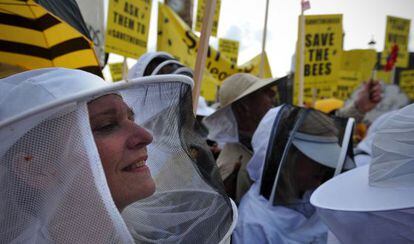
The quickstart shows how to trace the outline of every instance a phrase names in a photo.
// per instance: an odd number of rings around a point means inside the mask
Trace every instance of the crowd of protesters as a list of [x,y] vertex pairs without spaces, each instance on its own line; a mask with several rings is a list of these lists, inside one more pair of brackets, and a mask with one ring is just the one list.
[[195,116],[192,109],[193,71],[165,52],[150,52],[140,57],[128,73],[126,82],[111,83],[83,71],[58,68],[39,69],[11,75],[0,80],[0,185],[0,242],[11,243],[263,243],[414,243],[414,104],[386,113],[371,124],[366,137],[354,147],[354,126],[381,101],[381,83],[373,80],[364,82],[356,100],[346,106],[333,100],[317,103],[313,109],[277,102],[278,79],[262,79],[248,73],[238,73],[225,78],[218,91],[218,101],[212,109],[201,96]]

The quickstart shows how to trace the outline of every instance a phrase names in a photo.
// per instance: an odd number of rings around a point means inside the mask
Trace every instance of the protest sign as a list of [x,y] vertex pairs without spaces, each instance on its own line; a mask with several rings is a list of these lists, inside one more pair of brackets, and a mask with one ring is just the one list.
[[[342,37],[343,33],[342,26],[342,15],[307,15],[305,18],[305,35],[304,46],[305,50],[304,61],[304,101],[309,100],[309,90],[312,95],[312,90],[316,88],[317,94],[317,98],[328,96],[328,87],[334,85],[337,79],[341,64],[342,42]],[[298,41],[296,56],[294,91],[294,104],[297,104],[298,100],[297,93],[298,95],[299,75],[299,48],[302,44]],[[298,32],[298,37],[301,35]],[[322,95],[321,91],[324,91]]]
[[108,12],[106,37],[105,42],[105,51],[118,54],[123,56],[137,59],[138,57],[147,52],[147,44],[149,29],[149,24],[151,9],[151,0],[139,0],[135,1],[129,0],[110,0]]
[[386,33],[385,35],[384,50],[381,55],[381,64],[384,65],[387,63],[387,58],[390,57],[393,46],[396,45],[398,46],[398,55],[396,63],[396,67],[400,67],[405,68],[408,66],[409,55],[408,51],[408,47],[410,24],[410,20],[391,16],[387,16]]
[[377,60],[377,52],[373,49],[369,49],[365,50],[361,49],[354,49],[356,50],[343,51],[341,58],[341,70],[350,71],[355,71],[360,72],[361,81],[369,81],[376,64]]
[[111,74],[112,80],[113,82],[117,81],[122,80],[123,70],[123,63],[121,62],[117,63],[110,63],[109,65],[109,69]]
[[[201,32],[201,29],[203,20],[204,10],[206,5],[206,1],[208,0],[199,0],[198,3],[196,17],[195,27],[195,31],[200,32]],[[211,32],[211,36],[217,37],[217,34],[219,19],[221,3],[221,0],[216,0],[216,6],[214,14],[213,24]]]
[[405,70],[400,73],[399,85],[402,91],[408,96],[411,101],[414,100],[414,70]]
[[230,40],[232,39],[219,38],[219,44],[218,49],[221,54],[229,58],[231,62],[237,64],[239,47],[239,43],[238,41]]
[[[157,50],[167,52],[171,54],[183,64],[194,69],[199,39],[189,27],[166,5],[159,3],[158,22],[158,27]],[[229,76],[236,73],[250,73],[257,76],[259,74],[260,54],[255,57],[251,60],[239,66],[232,62],[218,51],[210,46],[207,54],[205,71],[200,94],[212,94],[208,96],[203,95],[207,101],[215,101],[216,88],[208,91],[203,91],[203,88],[221,85],[221,82]],[[272,77],[270,68],[267,56],[265,56],[265,61],[264,78],[268,78]],[[203,84],[204,82],[212,84]]]

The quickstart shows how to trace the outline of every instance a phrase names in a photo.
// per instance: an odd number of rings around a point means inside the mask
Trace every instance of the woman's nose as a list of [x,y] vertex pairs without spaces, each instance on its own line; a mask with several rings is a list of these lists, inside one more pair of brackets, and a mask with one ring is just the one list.
[[127,140],[127,147],[131,149],[135,149],[134,148],[146,146],[152,142],[153,138],[152,134],[142,127],[134,123],[133,127],[133,131],[132,133]]

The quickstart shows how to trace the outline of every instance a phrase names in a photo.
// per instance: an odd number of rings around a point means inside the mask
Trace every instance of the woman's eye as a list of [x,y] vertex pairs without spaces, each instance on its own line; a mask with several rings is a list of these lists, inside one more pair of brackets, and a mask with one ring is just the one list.
[[112,131],[118,127],[118,124],[116,123],[107,123],[109,124],[105,124],[94,129],[94,131],[99,132],[105,133],[106,132],[110,132]]

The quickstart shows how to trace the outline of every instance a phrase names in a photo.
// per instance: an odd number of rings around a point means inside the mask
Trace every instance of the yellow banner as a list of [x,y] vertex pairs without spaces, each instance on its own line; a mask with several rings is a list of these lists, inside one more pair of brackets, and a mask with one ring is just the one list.
[[369,81],[371,77],[373,71],[375,67],[374,67],[377,61],[377,52],[373,49],[361,50],[363,49],[354,49],[356,50],[343,51],[341,59],[341,70],[350,71],[356,71],[361,73],[361,81]]
[[[318,98],[329,96],[332,96],[333,89],[331,87],[336,83],[341,64],[342,44],[342,37],[343,33],[342,26],[342,15],[310,15],[305,16],[305,20],[304,67],[304,72],[305,100],[309,102],[309,96],[312,96],[312,90],[316,89]],[[300,49],[301,45],[300,41],[301,31],[299,27],[298,38],[298,43],[296,51],[296,64],[294,88],[294,103],[297,104],[297,99],[299,80],[299,73]],[[301,21],[301,17],[299,17],[299,24]]]
[[149,29],[149,24],[151,9],[151,0],[110,0],[108,12],[106,37],[105,42],[105,51],[118,54],[126,57],[137,58],[147,52],[147,44]]
[[[204,11],[206,3],[206,0],[198,0],[197,12],[196,19],[195,27],[195,31],[201,32],[201,29],[203,21]],[[221,4],[221,0],[216,0],[216,7],[215,9],[213,21],[211,35],[212,36],[216,37],[217,36],[217,32],[219,20],[220,10]]]
[[109,66],[110,71],[112,79],[113,82],[122,80],[123,63],[121,62],[119,63],[110,63]]
[[410,20],[391,16],[387,16],[387,20],[386,29],[384,50],[381,55],[381,64],[385,65],[387,61],[387,57],[390,55],[393,45],[398,45],[398,55],[396,65],[396,67],[400,67],[405,68],[408,66],[409,55],[408,51],[408,47],[410,24]]
[[405,92],[409,98],[410,100],[414,100],[414,70],[405,70],[400,73],[399,87],[400,85],[401,90]]
[[340,71],[337,83],[336,89],[334,93],[334,97],[345,101],[350,98],[350,97],[354,91],[356,89],[361,85],[362,81],[362,73],[358,71],[351,71],[344,70]]
[[219,44],[218,46],[219,52],[230,59],[230,61],[236,64],[237,64],[238,59],[239,43],[239,42],[234,40],[222,38],[219,38]]
[[[187,66],[194,69],[196,58],[199,39],[185,23],[166,5],[159,3],[158,22],[158,29],[157,50],[170,53],[182,63]],[[242,65],[238,66],[233,63],[226,57],[212,47],[209,47],[206,62],[206,68],[204,72],[201,88],[201,94],[210,94],[208,95],[204,95],[207,101],[215,101],[216,89],[211,88],[219,86],[224,79],[233,74],[242,72],[246,73],[250,73],[254,75],[258,75],[260,71],[260,54],[251,60]],[[265,55],[264,78],[271,78],[272,76],[267,56]],[[208,91],[206,91],[206,87],[210,87]]]

